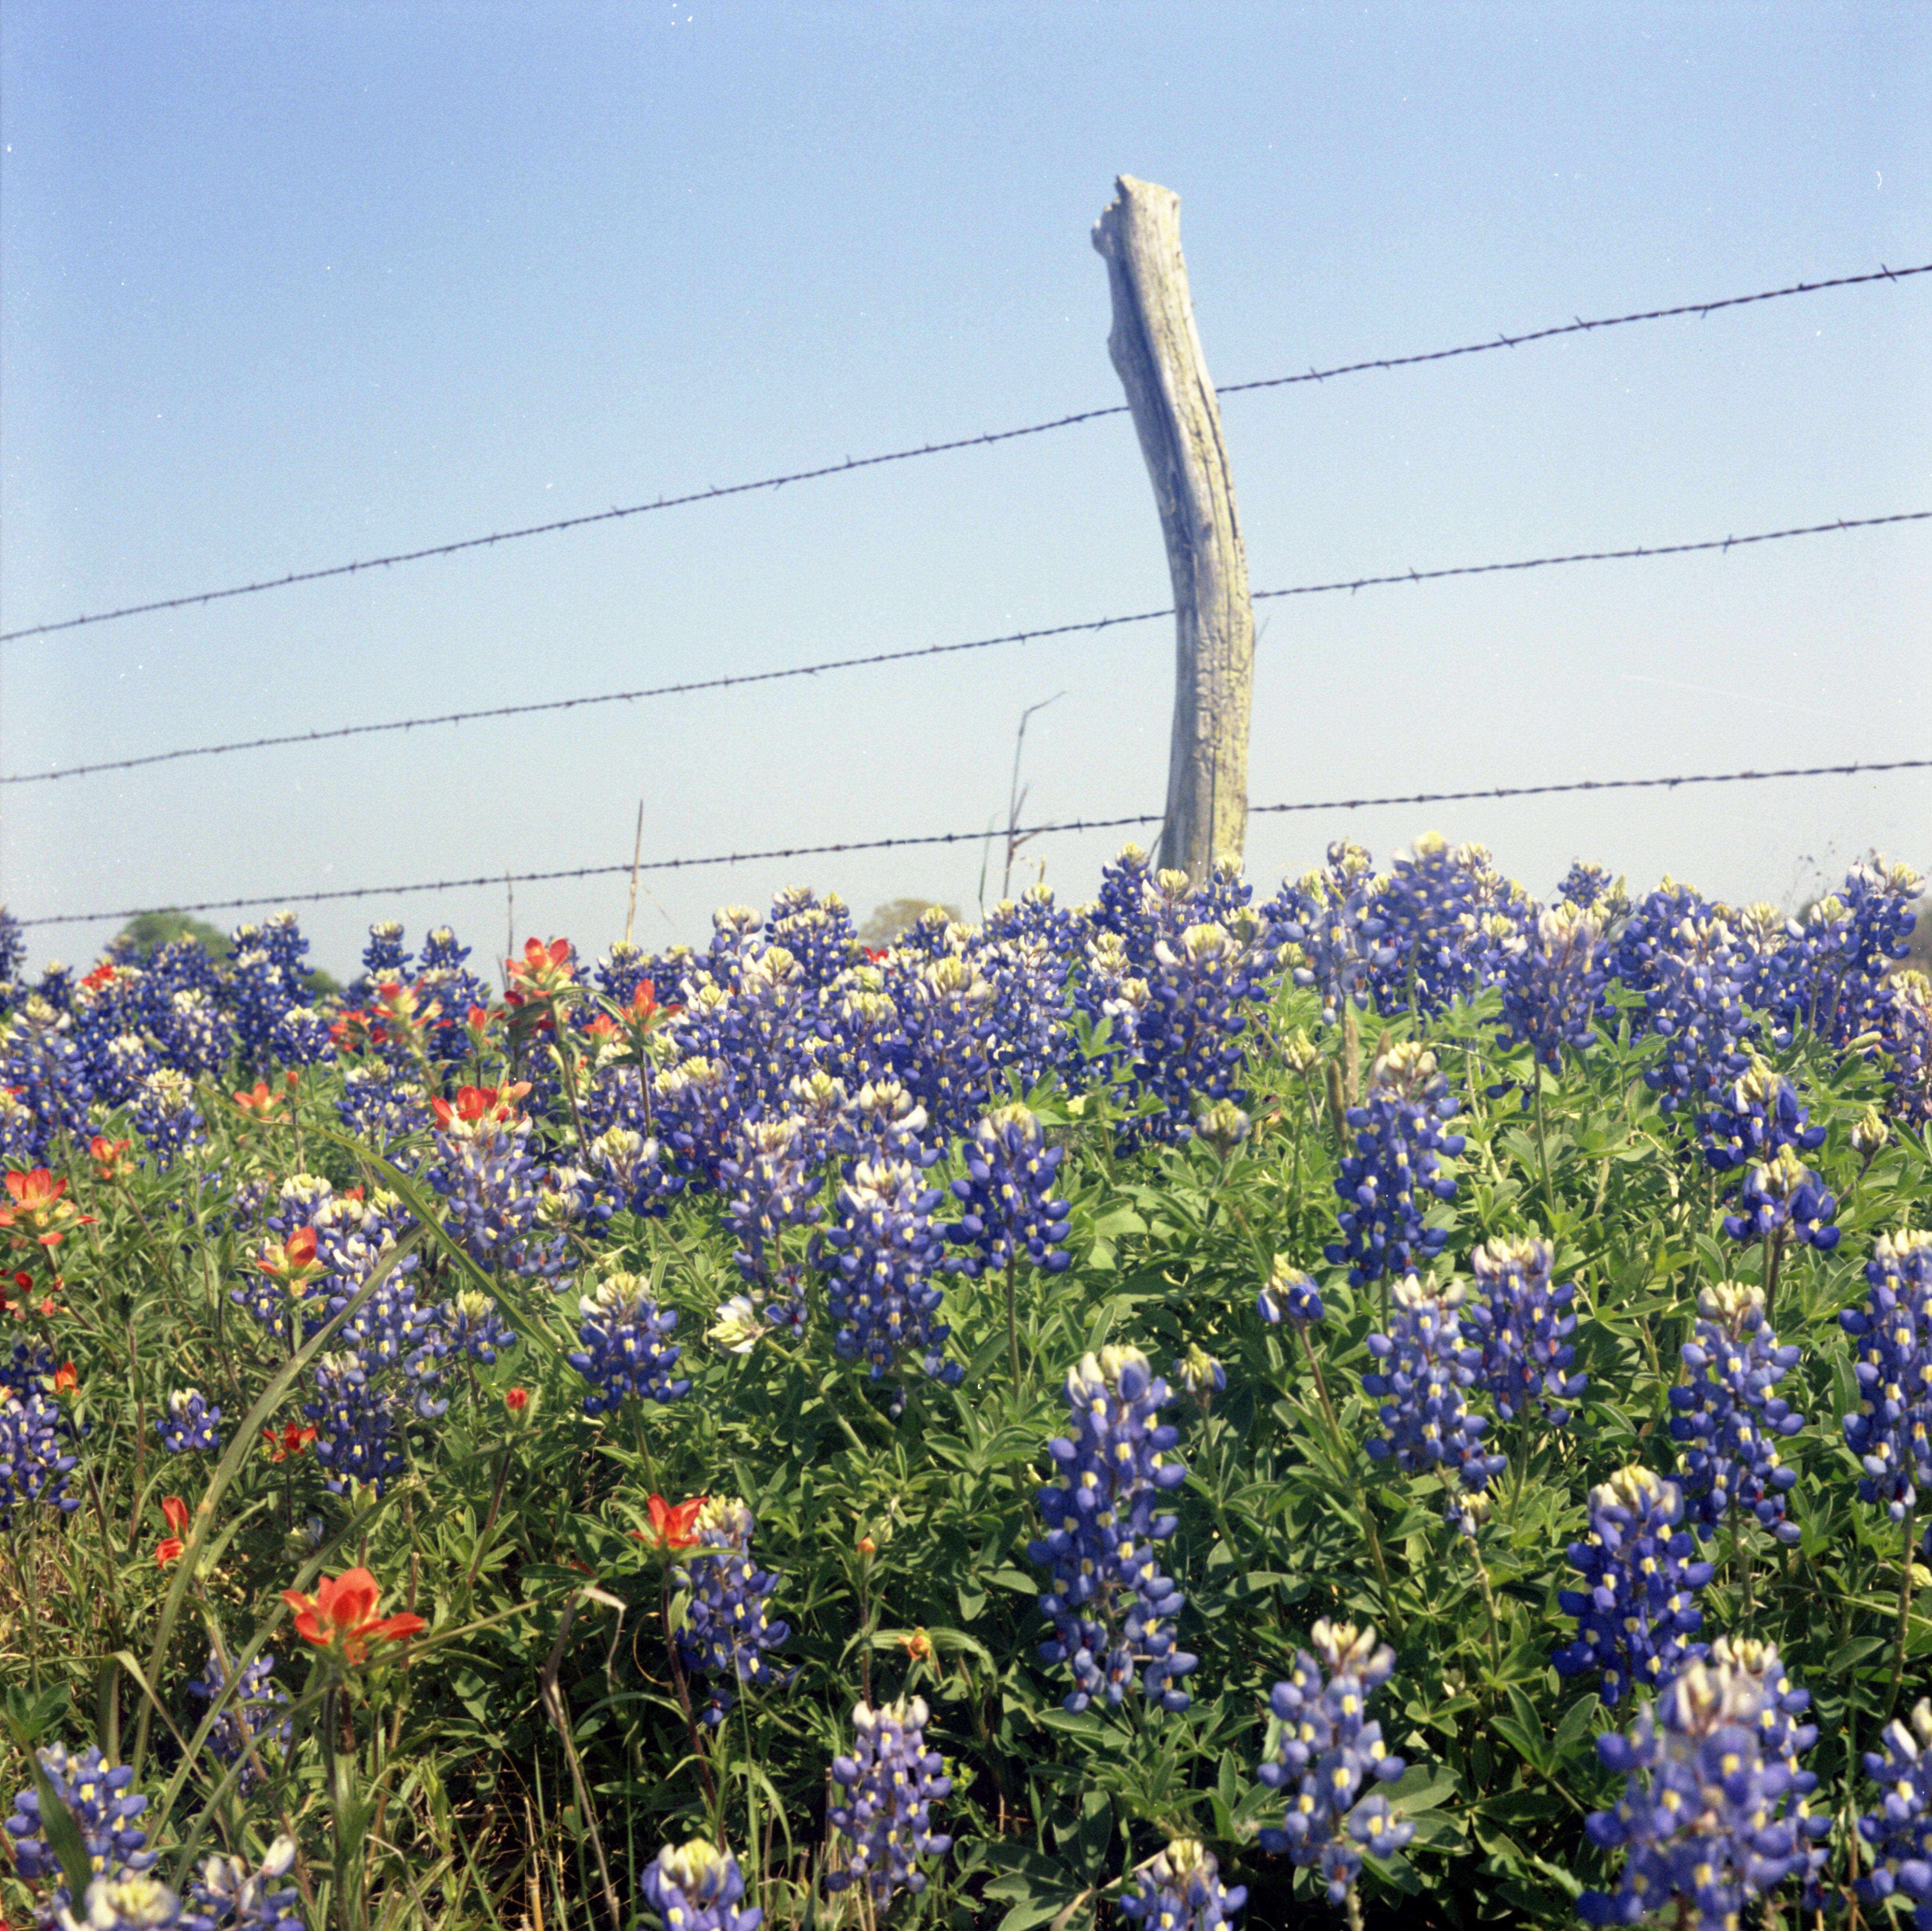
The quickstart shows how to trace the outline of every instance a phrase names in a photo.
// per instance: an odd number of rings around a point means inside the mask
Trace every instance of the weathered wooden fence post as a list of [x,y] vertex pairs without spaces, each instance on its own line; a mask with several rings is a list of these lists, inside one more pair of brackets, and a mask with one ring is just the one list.
[[1202,881],[1218,855],[1241,854],[1245,840],[1253,631],[1247,569],[1216,397],[1204,364],[1179,239],[1178,194],[1124,175],[1116,179],[1117,194],[1093,230],[1094,245],[1107,262],[1113,310],[1109,354],[1124,386],[1153,485],[1169,562],[1177,625],[1177,674],[1168,793],[1158,860]]

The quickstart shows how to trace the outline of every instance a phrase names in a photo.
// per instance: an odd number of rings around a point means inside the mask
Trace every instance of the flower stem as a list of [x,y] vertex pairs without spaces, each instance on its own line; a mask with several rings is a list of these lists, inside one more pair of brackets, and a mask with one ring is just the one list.
[[1010,1368],[1016,1400],[1021,1393],[1022,1382],[1016,1311],[1016,1257],[1009,1256],[1006,1267],[1006,1303],[1009,1335]]
[[1899,1618],[1893,1671],[1887,1699],[1887,1715],[1895,1713],[1904,1671],[1914,1582],[1914,1533],[1916,1526],[1916,1510],[1907,1510],[1904,1524],[1899,1602]]
[[671,1621],[670,1571],[667,1563],[661,1575],[661,1617],[674,1683],[686,1725],[688,1737],[720,1849],[725,1848],[724,1817],[709,1762],[697,1725],[692,1701]]

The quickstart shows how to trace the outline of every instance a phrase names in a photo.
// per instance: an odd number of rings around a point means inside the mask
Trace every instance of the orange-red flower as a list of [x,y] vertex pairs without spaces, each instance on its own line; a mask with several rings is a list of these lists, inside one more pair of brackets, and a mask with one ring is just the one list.
[[548,999],[574,982],[575,972],[572,948],[568,939],[556,938],[548,945],[534,936],[526,941],[524,957],[506,960],[506,974],[514,990],[506,997],[512,1005],[532,999]]
[[157,1563],[164,1566],[182,1555],[186,1545],[182,1536],[190,1519],[190,1511],[182,1498],[175,1496],[164,1497],[161,1505],[164,1520],[172,1533],[158,1542],[156,1550]]
[[358,1666],[366,1660],[371,1643],[402,1641],[428,1626],[422,1617],[407,1613],[377,1620],[380,1593],[375,1578],[368,1570],[357,1566],[334,1578],[324,1578],[313,1598],[292,1590],[283,1591],[283,1600],[296,1611],[295,1628],[303,1640],[316,1647],[332,1650],[351,1666]]
[[127,1138],[111,1140],[97,1134],[89,1141],[89,1153],[94,1164],[97,1177],[104,1182],[111,1183],[122,1177],[124,1167],[131,1164],[128,1159],[131,1142]]
[[632,1536],[658,1554],[668,1554],[695,1545],[698,1538],[694,1524],[707,1497],[700,1495],[675,1505],[668,1504],[661,1494],[652,1494],[646,1500],[651,1528],[632,1531]]
[[13,1228],[24,1221],[28,1232],[15,1236],[16,1241],[30,1239],[49,1250],[58,1246],[72,1227],[92,1224],[94,1217],[80,1215],[75,1204],[64,1199],[68,1182],[64,1179],[58,1180],[44,1167],[28,1171],[9,1170],[4,1177],[9,1203],[0,1208],[0,1228]]
[[520,1415],[526,1410],[530,1399],[528,1390],[520,1386],[514,1386],[505,1392],[504,1398],[506,1407],[513,1415]]
[[528,1082],[518,1081],[501,1089],[465,1085],[459,1086],[454,1104],[440,1098],[431,1101],[432,1109],[439,1125],[446,1132],[454,1128],[472,1127],[485,1120],[502,1122],[509,1121],[514,1114],[515,1104],[531,1090]]
[[77,1370],[71,1360],[63,1362],[56,1371],[52,1378],[52,1391],[57,1397],[62,1394],[76,1390],[78,1384]]
[[304,1293],[309,1284],[326,1271],[316,1258],[316,1236],[312,1227],[301,1227],[280,1244],[270,1241],[260,1251],[256,1263],[259,1269],[284,1286],[292,1295]]
[[265,1449],[272,1463],[280,1463],[292,1457],[299,1457],[317,1436],[317,1429],[312,1426],[289,1422],[280,1430],[266,1426],[262,1431]]
[[272,1093],[265,1081],[258,1081],[250,1091],[235,1092],[232,1096],[236,1106],[247,1118],[264,1123],[280,1118],[280,1110],[284,1095]]
[[681,1005],[676,1003],[661,1004],[657,997],[653,982],[648,979],[640,981],[634,989],[630,1004],[626,1009],[626,1020],[634,1030],[651,1031],[665,1018],[683,1011]]

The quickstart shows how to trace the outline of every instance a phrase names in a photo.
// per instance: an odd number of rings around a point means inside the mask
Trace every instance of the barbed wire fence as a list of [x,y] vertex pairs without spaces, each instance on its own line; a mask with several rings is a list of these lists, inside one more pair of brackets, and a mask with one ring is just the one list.
[[[266,894],[186,903],[38,917],[18,921],[22,928],[125,920],[158,911],[190,914],[322,902],[624,875],[728,866],[746,863],[903,848],[981,843],[995,836],[1029,839],[1048,835],[1132,828],[1162,822],[1160,812],[1060,821],[990,832],[986,828],[910,835],[522,872],[503,872],[407,883]],[[1580,780],[1284,803],[1249,807],[1251,817],[1540,797],[1560,794],[1598,793],[1884,773],[1932,768],[1931,758],[1633,779]]]
[[[0,644],[79,629],[144,614],[182,609],[466,552],[686,506],[976,447],[989,446],[1130,413],[1124,404],[1076,412],[1027,425],[934,442],[734,484],[711,486],[610,509],[212,590],[156,599],[0,632]],[[1218,387],[1221,397],[1461,359],[1579,334],[1686,316],[1706,317],[1720,311],[1844,288],[1903,281],[1932,272],[1929,263],[1790,285],[1742,295],[1564,323],[1434,350],[1355,362]]]
[[[809,663],[635,689],[265,736],[0,777],[0,785],[40,783],[239,752],[714,692],[812,677],[835,671],[940,658],[995,647],[1084,634],[1172,617],[1172,607],[1008,632],[983,638],[825,659]],[[1250,593],[1254,602],[1489,575],[1526,572],[1574,563],[1652,558],[1728,550],[1796,538],[1932,519],[1932,509],[1856,518],[1718,539],[1554,555],[1526,560],[1394,572]]]

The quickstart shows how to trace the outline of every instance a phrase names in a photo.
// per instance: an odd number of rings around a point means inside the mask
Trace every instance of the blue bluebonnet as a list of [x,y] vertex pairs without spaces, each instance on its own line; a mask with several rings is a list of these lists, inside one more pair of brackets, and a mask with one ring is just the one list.
[[[1363,1392],[1376,1401],[1383,1433],[1364,1445],[1372,1460],[1393,1459],[1406,1474],[1454,1476],[1460,1490],[1480,1492],[1504,1465],[1504,1458],[1484,1446],[1490,1420],[1469,1409],[1466,1391],[1474,1384],[1481,1352],[1460,1346],[1459,1311],[1465,1296],[1460,1285],[1435,1285],[1412,1275],[1396,1283],[1390,1296],[1390,1333],[1371,1333],[1367,1344],[1377,1366],[1363,1377]],[[1454,1520],[1457,1505],[1453,1492],[1446,1507]]]
[[268,1038],[272,1057],[285,1065],[304,1068],[328,1059],[334,1053],[330,1023],[312,1006],[299,1004],[288,1006],[278,1016]]
[[1707,1161],[1716,1171],[1726,1172],[1773,1157],[1780,1149],[1789,1146],[1798,1153],[1814,1151],[1825,1143],[1826,1128],[1810,1125],[1808,1112],[1789,1081],[1760,1058],[1754,1057],[1746,1072],[1723,1090],[1714,1105],[1700,1119],[1700,1139]]
[[382,985],[402,982],[408,978],[412,956],[406,947],[403,925],[400,920],[387,920],[374,922],[369,926],[369,941],[362,953],[363,974],[350,982],[343,999],[345,1008],[368,1005],[376,996]]
[[1576,1638],[1551,1657],[1558,1673],[1568,1677],[1600,1671],[1600,1695],[1612,1708],[1634,1687],[1655,1689],[1706,1653],[1706,1645],[1691,1641],[1703,1622],[1695,1598],[1715,1572],[1711,1562],[1696,1560],[1695,1539],[1684,1527],[1684,1510],[1681,1489],[1638,1464],[1631,1464],[1589,1491],[1590,1529],[1585,1539],[1569,1545],[1568,1560],[1582,1575],[1586,1587],[1558,1592],[1561,1608],[1579,1621]]
[[812,1226],[822,1217],[814,1182],[807,1178],[805,1122],[794,1116],[746,1121],[718,1168],[727,1195],[726,1224],[740,1242],[734,1259],[744,1278],[755,1284],[765,1280],[778,1260],[783,1233],[788,1228]]
[[[83,1836],[96,1872],[106,1878],[144,1872],[156,1861],[156,1854],[146,1849],[146,1833],[134,1821],[146,1809],[148,1799],[130,1791],[135,1776],[131,1767],[110,1764],[97,1746],[76,1755],[57,1743],[40,1748],[38,1759],[52,1788],[72,1814]],[[62,1876],[58,1858],[44,1833],[37,1791],[31,1787],[15,1794],[13,1813],[5,1820],[18,1875],[30,1882]],[[62,1903],[68,1901],[64,1885],[56,1894]]]
[[1906,1719],[1893,1719],[1881,1733],[1882,1750],[1864,1755],[1865,1774],[1880,1787],[1882,1794],[1874,1809],[1859,1816],[1857,1828],[1870,1853],[1870,1868],[1856,1885],[1861,1900],[1881,1906],[1896,1896],[1914,1905],[1913,1923],[1918,1931],[1932,1931],[1932,1704],[1922,1698]]
[[1190,1838],[1178,1838],[1131,1873],[1135,1887],[1123,1893],[1118,1902],[1120,1914],[1147,1931],[1215,1931],[1246,1902],[1246,1887],[1227,1887],[1220,1880],[1217,1860],[1200,1841]]
[[36,990],[17,1002],[0,1026],[0,1089],[8,1089],[31,1114],[32,1125],[22,1133],[20,1122],[15,1122],[15,1138],[25,1137],[27,1156],[37,1161],[45,1158],[51,1142],[62,1132],[82,1140],[87,1137],[89,1105],[95,1096],[91,1056],[85,1044],[75,1037],[74,1018]]
[[1175,1623],[1186,1599],[1157,1566],[1156,1545],[1173,1534],[1178,1518],[1156,1510],[1162,1498],[1186,1479],[1186,1467],[1173,1455],[1179,1431],[1157,1418],[1170,1393],[1138,1349],[1111,1345],[1070,1369],[1064,1387],[1072,1431],[1047,1443],[1058,1478],[1036,1492],[1047,1534],[1028,1543],[1029,1560],[1052,1572],[1052,1588],[1040,1604],[1054,1628],[1040,1650],[1044,1661],[1070,1665],[1076,1686],[1064,1701],[1075,1713],[1100,1695],[1118,1707],[1138,1678],[1144,1693],[1170,1713],[1185,1709],[1191,1699],[1175,1684],[1196,1667],[1196,1658],[1175,1647]]
[[566,1236],[539,1224],[544,1189],[532,1142],[535,1123],[515,1107],[516,1089],[460,1088],[455,1103],[436,1100],[435,1158],[426,1167],[430,1183],[446,1202],[449,1230],[472,1259],[490,1270],[542,1279],[553,1279],[562,1269]]
[[147,1073],[136,1096],[133,1113],[134,1122],[159,1170],[165,1170],[182,1152],[206,1139],[204,1122],[194,1102],[194,1083],[185,1074],[169,1065]]
[[216,1427],[222,1418],[220,1407],[209,1408],[198,1389],[190,1389],[171,1391],[162,1413],[156,1417],[154,1426],[161,1446],[171,1453],[212,1450],[220,1446]]
[[344,1073],[342,1092],[335,1103],[338,1116],[351,1134],[368,1140],[377,1151],[392,1151],[397,1143],[429,1128],[431,1117],[430,1096],[418,1080],[400,1073],[380,1059],[348,1067]]
[[1732,1239],[1747,1244],[1775,1237],[1779,1242],[1792,1238],[1826,1253],[1838,1245],[1842,1231],[1832,1224],[1838,1204],[1820,1176],[1808,1168],[1786,1145],[1768,1159],[1752,1165],[1740,1191],[1738,1212],[1724,1216],[1724,1230]]
[[678,1322],[676,1310],[659,1310],[643,1278],[622,1271],[611,1271],[579,1301],[582,1350],[568,1355],[569,1363],[593,1386],[584,1401],[585,1413],[592,1416],[612,1410],[632,1396],[667,1404],[688,1392],[689,1379],[673,1376],[681,1350],[667,1340]]
[[1296,986],[1314,990],[1321,1000],[1322,1022],[1335,1026],[1347,1005],[1364,1009],[1369,1003],[1370,973],[1378,967],[1387,968],[1394,959],[1386,923],[1375,910],[1373,902],[1384,881],[1375,875],[1370,852],[1350,841],[1335,841],[1328,847],[1326,866],[1284,887],[1280,896],[1263,908],[1268,944],[1282,958]]
[[968,1250],[954,1263],[969,1275],[1021,1261],[1053,1274],[1064,1270],[1070,1258],[1063,1249],[1071,1207],[1052,1195],[1065,1149],[1047,1144],[1042,1122],[1028,1107],[1016,1104],[996,1108],[980,1121],[964,1152],[967,1173],[952,1183],[952,1191],[966,1209],[958,1222],[947,1228],[947,1237]]
[[1258,1295],[1257,1308],[1262,1318],[1273,1326],[1286,1320],[1304,1327],[1320,1323],[1325,1319],[1325,1308],[1313,1279],[1282,1256],[1276,1256],[1269,1280]]
[[1364,1286],[1387,1274],[1403,1275],[1441,1250],[1448,1240],[1447,1230],[1424,1224],[1428,1206],[1455,1198],[1456,1182],[1440,1172],[1440,1160],[1460,1155],[1466,1143],[1462,1135],[1443,1131],[1443,1125],[1459,1109],[1432,1052],[1417,1041],[1393,1044],[1374,1062],[1364,1103],[1346,1115],[1354,1137],[1354,1148],[1341,1160],[1335,1187],[1341,1204],[1337,1216],[1344,1239],[1325,1249],[1330,1263],[1349,1265],[1351,1285]]
[[1322,1620],[1311,1631],[1316,1653],[1299,1650],[1290,1677],[1276,1683],[1270,1697],[1270,1744],[1258,1773],[1263,1784],[1287,1796],[1282,1825],[1260,1831],[1262,1848],[1288,1854],[1298,1868],[1318,1868],[1333,1903],[1342,1903],[1360,1874],[1364,1854],[1392,1854],[1409,1840],[1414,1829],[1373,1786],[1400,1778],[1406,1765],[1386,1750],[1379,1724],[1366,1719],[1367,1701],[1392,1674],[1394,1650],[1377,1641],[1375,1629]]
[[1612,881],[1606,868],[1594,861],[1575,860],[1557,886],[1557,899],[1586,911],[1600,911],[1602,915],[1612,917],[1627,908],[1628,899],[1621,880]]
[[1645,992],[1649,1032],[1662,1042],[1657,1059],[1645,1068],[1643,1078],[1658,1095],[1660,1110],[1667,1114],[1688,1107],[1694,1114],[1748,1069],[1748,1059],[1742,1048],[1753,1023],[1741,998],[1750,957],[1715,908],[1689,894],[1694,906],[1673,925],[1666,924],[1666,892],[1646,901],[1658,925],[1634,981]]
[[1226,1391],[1227,1383],[1224,1365],[1196,1344],[1191,1344],[1185,1354],[1176,1359],[1171,1371],[1182,1391],[1200,1404],[1204,1413],[1208,1410],[1215,1395]]
[[1624,1795],[1613,1808],[1591,1814],[1586,1829],[1599,1848],[1627,1853],[1616,1890],[1584,1893],[1578,1907],[1588,1923],[1630,1923],[1670,1913],[1672,1923],[1705,1931],[1736,1931],[1748,1899],[1768,1897],[1790,1879],[1811,1875],[1813,1840],[1828,1828],[1828,1818],[1810,1819],[1804,1799],[1816,1779],[1796,1769],[1798,1755],[1816,1736],[1815,1727],[1789,1722],[1809,1698],[1791,1689],[1773,1646],[1730,1644],[1720,1639],[1708,1662],[1693,1661],[1638,1714],[1629,1736],[1609,1732],[1597,1740],[1604,1765],[1625,1778]]
[[[274,1655],[264,1653],[239,1671],[234,1695],[223,1706],[208,1737],[208,1746],[218,1761],[227,1767],[246,1758],[238,1779],[238,1788],[244,1795],[261,1780],[261,1770],[250,1750],[271,1743],[284,1749],[288,1746],[292,1728],[285,1713],[289,1699],[284,1689],[274,1681]],[[212,1704],[222,1698],[226,1680],[220,1652],[211,1650],[201,1677],[189,1681],[188,1689],[198,1700]]]
[[1865,1471],[1858,1492],[1864,1500],[1885,1506],[1892,1521],[1902,1522],[1918,1506],[1917,1485],[1932,1485],[1932,1233],[1909,1230],[1879,1237],[1866,1269],[1868,1296],[1864,1308],[1845,1310],[1838,1320],[1852,1341],[1861,1410],[1842,1419],[1845,1438]]
[[960,1364],[946,1362],[943,1351],[950,1326],[936,1320],[943,1297],[934,1280],[942,1258],[941,1233],[932,1216],[945,1196],[929,1185],[921,1168],[907,1160],[859,1161],[851,1179],[838,1190],[836,1222],[824,1233],[818,1263],[827,1270],[829,1307],[835,1325],[834,1347],[841,1359],[866,1362],[872,1380],[898,1371],[906,1358],[916,1358],[927,1374],[952,1384],[964,1374]]
[[947,1136],[966,1131],[975,1114],[984,1104],[992,1080],[994,1053],[995,990],[971,956],[949,951],[924,962],[910,956],[888,974],[887,984],[903,1042],[898,1076],[926,1111],[934,1133]]
[[485,1365],[494,1365],[500,1352],[515,1347],[519,1338],[493,1297],[476,1289],[463,1289],[436,1310],[452,1348],[460,1349],[466,1358]]
[[190,1076],[212,1076],[221,1071],[236,1047],[233,1030],[212,990],[203,987],[190,987],[174,991],[158,1031],[170,1065]]
[[[675,1574],[686,1599],[685,1619],[676,1637],[686,1669],[760,1686],[774,1680],[769,1654],[782,1646],[790,1635],[788,1624],[770,1619],[766,1602],[779,1579],[775,1573],[759,1569],[748,1551],[756,1523],[750,1509],[736,1497],[707,1497],[693,1524],[699,1543],[684,1553]],[[705,1720],[715,1724],[732,1707],[733,1695],[721,1686],[712,1695]]]
[[150,1931],[150,1927],[187,1926],[192,1921],[184,1916],[182,1901],[172,1890],[150,1873],[96,1877],[88,1886],[81,1914],[77,1917],[63,1901],[40,1914],[40,1923],[61,1931]]
[[1564,902],[1544,911],[1501,944],[1497,962],[1504,1037],[1512,1044],[1531,1046],[1538,1066],[1560,1071],[1564,1047],[1580,1053],[1596,1043],[1598,1024],[1610,1010],[1604,993],[1609,972],[1600,922],[1592,912]]
[[652,1116],[662,1138],[682,1173],[693,1183],[716,1187],[722,1184],[718,1167],[728,1152],[745,1109],[739,1080],[730,1063],[722,1056],[693,1053],[656,1072],[652,1080]]
[[1582,1394],[1587,1377],[1568,1372],[1576,1350],[1570,1338],[1576,1328],[1574,1284],[1550,1284],[1554,1253],[1549,1242],[1532,1237],[1499,1237],[1479,1245],[1471,1257],[1477,1297],[1464,1305],[1462,1315],[1462,1338],[1480,1352],[1475,1377],[1495,1400],[1498,1415],[1507,1422],[1527,1416],[1534,1405],[1552,1425],[1562,1426],[1569,1419],[1568,1404]]
[[22,1505],[42,1501],[66,1513],[80,1506],[80,1497],[68,1491],[68,1476],[76,1465],[76,1456],[63,1449],[70,1425],[56,1401],[38,1385],[19,1389],[0,1383],[0,1531],[14,1526],[16,1513]]
[[1671,1437],[1684,1447],[1684,1492],[1694,1523],[1708,1539],[1732,1509],[1748,1511],[1782,1543],[1794,1544],[1800,1539],[1797,1526],[1786,1521],[1785,1495],[1795,1483],[1797,1471],[1782,1463],[1778,1446],[1802,1428],[1804,1419],[1774,1394],[1776,1385],[1801,1358],[1796,1345],[1780,1346],[1766,1319],[1764,1290],[1759,1287],[1723,1281],[1700,1288],[1693,1339],[1680,1350],[1690,1378],[1669,1390]]
[[760,1907],[738,1908],[746,1887],[735,1857],[705,1838],[698,1838],[680,1846],[666,1846],[645,1867],[642,1886],[646,1902],[667,1931],[754,1931],[764,1915]]
[[1884,1034],[1886,1077],[1892,1087],[1888,1108],[1903,1125],[1921,1128],[1932,1124],[1932,983],[1923,972],[1911,970],[1898,973],[1891,982]]
[[1827,894],[1810,905],[1780,957],[1778,976],[1768,1000],[1784,1029],[1804,1029],[1842,1051],[1858,1037],[1882,1027],[1892,996],[1888,982],[1899,963],[1909,956],[1923,881],[1910,867],[1878,860],[1853,864],[1839,891]]
[[930,1715],[923,1699],[914,1696],[874,1708],[862,1701],[853,1710],[855,1739],[853,1752],[834,1758],[831,1776],[844,1794],[843,1800],[830,1807],[836,1854],[842,1852],[843,1863],[826,1878],[827,1888],[836,1890],[856,1883],[864,1884],[875,1908],[885,1907],[896,1889],[922,1892],[928,1880],[918,1860],[943,1857],[951,1846],[951,1836],[932,1829],[932,1808],[952,1793],[939,1754],[927,1749],[922,1730]]
[[[1528,918],[1528,908],[1496,871],[1487,849],[1479,845],[1450,845],[1432,832],[1417,839],[1410,853],[1395,855],[1389,874],[1378,881],[1370,909],[1384,929],[1385,941],[1370,978],[1376,1002],[1384,1014],[1406,1011],[1420,1016],[1440,1013],[1454,999],[1474,993],[1495,971],[1493,957],[1504,931],[1516,932]],[[1508,920],[1501,929],[1485,930],[1484,920],[1492,914]]]
[[[1243,906],[1225,923],[1201,919],[1156,941],[1148,978],[1148,1001],[1137,1020],[1130,1095],[1141,1107],[1125,1137],[1172,1138],[1185,1136],[1194,1116],[1214,1102],[1244,1097],[1237,1082],[1246,1050],[1244,1039],[1268,957],[1259,947],[1260,921]],[[1160,1102],[1161,1113],[1148,1113],[1149,1099]]]
[[665,1202],[680,1189],[682,1178],[664,1158],[664,1149],[658,1139],[621,1123],[608,1126],[589,1143],[590,1170],[602,1194],[622,1209],[641,1215],[662,1212]]
[[298,1887],[279,1884],[292,1867],[297,1848],[291,1837],[278,1836],[257,1866],[232,1854],[214,1854],[204,1859],[190,1890],[184,1923],[194,1931],[305,1931],[304,1920],[298,1906]]
[[332,1494],[344,1494],[352,1483],[368,1483],[380,1494],[406,1464],[397,1434],[401,1405],[392,1386],[368,1374],[358,1353],[347,1350],[322,1354],[315,1364],[313,1399],[304,1406],[303,1414],[318,1430],[314,1452],[326,1473],[326,1485]]

